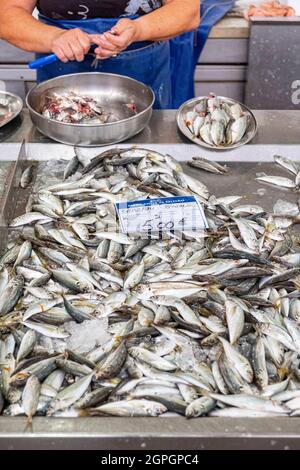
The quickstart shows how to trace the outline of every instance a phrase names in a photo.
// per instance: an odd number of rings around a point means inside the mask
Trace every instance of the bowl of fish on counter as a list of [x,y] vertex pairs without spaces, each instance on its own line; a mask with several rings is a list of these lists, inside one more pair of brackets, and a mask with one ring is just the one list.
[[198,97],[185,102],[178,111],[177,116],[177,124],[182,133],[190,140],[200,146],[215,150],[233,149],[249,143],[254,137],[257,131],[257,123],[255,117],[249,108],[235,100],[210,93],[209,97]]
[[106,145],[123,141],[142,131],[148,123],[151,116],[154,99],[154,95],[151,89],[145,85],[133,79],[115,74],[97,73],[82,73],[65,76],[61,76],[42,83],[33,88],[27,95],[26,102],[33,122],[39,131],[48,137],[65,144],[80,146],[93,146]]
[[9,92],[1,91],[0,94],[0,128],[4,126],[10,122],[18,116],[21,112],[23,108],[23,102],[21,98]]

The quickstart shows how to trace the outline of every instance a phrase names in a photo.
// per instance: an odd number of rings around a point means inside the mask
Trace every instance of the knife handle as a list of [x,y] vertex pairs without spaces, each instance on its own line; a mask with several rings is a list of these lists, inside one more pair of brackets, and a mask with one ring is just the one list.
[[51,54],[38,59],[31,62],[28,65],[30,69],[38,69],[46,65],[48,65],[55,62],[55,61],[59,60],[57,56],[55,54]]

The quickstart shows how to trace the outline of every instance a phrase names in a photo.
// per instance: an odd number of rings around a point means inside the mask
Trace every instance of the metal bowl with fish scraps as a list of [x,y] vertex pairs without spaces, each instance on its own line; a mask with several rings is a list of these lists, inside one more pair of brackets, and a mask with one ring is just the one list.
[[243,104],[232,99],[211,93],[208,97],[198,97],[185,102],[179,109],[176,116],[177,124],[181,132],[190,140],[194,143],[209,149],[218,150],[234,149],[239,147],[248,143],[253,139],[257,132],[257,122],[255,117],[251,110]]
[[141,132],[147,125],[151,117],[154,100],[154,94],[150,87],[128,77],[112,74],[94,72],[96,73],[83,73],[61,76],[39,84],[28,93],[26,102],[33,122],[41,133],[55,140],[66,144],[80,146],[96,146],[107,145],[123,141]]
[[17,117],[21,112],[23,108],[23,102],[21,98],[11,93],[4,91],[0,91],[0,128],[7,124]]

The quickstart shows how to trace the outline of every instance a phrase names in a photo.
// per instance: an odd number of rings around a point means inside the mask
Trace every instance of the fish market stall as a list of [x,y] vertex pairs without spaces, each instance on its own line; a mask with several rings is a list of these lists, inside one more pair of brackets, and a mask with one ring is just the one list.
[[[10,251],[1,258],[2,272],[0,288],[6,289],[10,280],[5,273],[14,265],[14,298],[9,297],[0,307],[1,351],[12,372],[6,381],[10,404],[6,402],[0,420],[0,448],[147,449],[300,449],[299,390],[299,313],[298,309],[299,241],[299,136],[300,114],[293,111],[254,111],[258,126],[258,134],[248,145],[232,150],[214,152],[191,143],[175,127],[175,111],[154,111],[150,123],[141,134],[117,146],[76,150],[54,142],[35,131],[25,110],[17,133],[6,133],[0,145],[0,169],[15,168],[18,154],[22,168],[33,168],[22,175],[20,188],[17,178],[0,189],[4,193],[14,188],[17,195],[8,231],[3,227]],[[208,232],[186,233],[184,240],[174,238],[170,246],[167,240],[139,240],[134,244],[124,233],[109,239],[103,223],[116,223],[105,210],[106,201],[116,203],[123,189],[129,200],[131,191],[140,198],[148,193],[153,197],[195,194],[203,205],[209,225]],[[20,147],[23,139],[27,140],[25,161],[24,146]],[[48,361],[45,367],[35,366],[43,360]],[[133,189],[127,182],[138,181]],[[38,405],[41,416],[35,416]],[[195,351],[195,342],[202,347]],[[97,362],[96,379],[93,370]]]

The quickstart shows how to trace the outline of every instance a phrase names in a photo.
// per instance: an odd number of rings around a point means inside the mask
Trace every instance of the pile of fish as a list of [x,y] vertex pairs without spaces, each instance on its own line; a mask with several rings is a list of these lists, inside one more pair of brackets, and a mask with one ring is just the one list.
[[207,144],[212,147],[224,147],[240,143],[246,133],[250,122],[251,117],[249,113],[243,109],[239,103],[233,104],[211,93],[210,96],[199,100],[192,110],[187,112],[185,118],[185,124],[194,137],[198,138]]
[[96,100],[89,96],[83,96],[74,92],[67,91],[63,93],[53,92],[53,91],[44,96],[44,103],[42,107],[41,114],[48,119],[54,119],[63,123],[82,124],[102,124],[108,122],[116,122],[111,113],[106,113]]
[[[184,416],[191,418],[207,415],[214,417],[275,417],[300,415],[300,241],[290,228],[299,220],[299,205],[278,200],[273,215],[257,205],[242,204],[238,195],[216,198],[201,181],[184,172],[181,165],[171,156],[140,148],[125,149],[112,148],[89,160],[78,154],[67,164],[63,180],[35,191],[27,205],[27,212],[11,221],[14,239],[0,259],[0,412],[7,416],[26,415],[30,423],[34,415],[61,417],[94,416]],[[134,238],[119,231],[114,204],[120,201],[173,196],[194,195],[203,205],[209,226],[208,230],[170,234],[160,239]],[[90,336],[85,331],[104,337],[90,347]],[[84,332],[78,343],[73,331]],[[276,161],[284,166],[287,160],[278,157]],[[209,164],[201,158],[202,166],[209,169]]]
[[274,175],[258,174],[256,180],[263,183],[264,183],[281,188],[288,189],[295,191],[298,191],[300,186],[300,165],[296,162],[278,155],[274,155],[274,161],[280,165],[291,174],[293,179],[289,177],[278,175]]

